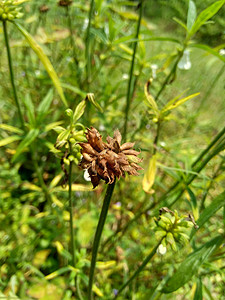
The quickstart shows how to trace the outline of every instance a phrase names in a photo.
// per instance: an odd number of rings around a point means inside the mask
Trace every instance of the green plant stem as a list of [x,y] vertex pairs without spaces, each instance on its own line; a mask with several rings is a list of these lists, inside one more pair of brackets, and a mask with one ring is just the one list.
[[170,72],[163,83],[159,91],[155,97],[155,101],[157,101],[159,97],[167,85],[171,80],[171,77],[175,75],[176,73],[177,66],[182,56],[185,49],[185,48],[180,52],[179,52],[176,60]]
[[152,250],[149,254],[144,260],[140,266],[134,273],[122,286],[119,290],[115,298],[116,299],[119,294],[132,282],[132,280],[136,278],[138,274],[142,271],[151,259],[155,254],[158,248],[162,241],[162,238]]
[[14,97],[15,102],[17,107],[19,117],[23,130],[25,130],[25,126],[24,121],[22,114],[20,105],[17,94],[16,87],[14,81],[14,74],[12,65],[12,61],[10,49],[8,36],[7,27],[7,21],[3,21],[3,27],[5,42],[7,50],[8,61],[10,74],[10,78],[13,91]]
[[131,92],[132,88],[135,89],[132,86],[133,76],[134,67],[135,63],[136,51],[137,51],[138,39],[139,35],[141,22],[142,18],[143,10],[143,0],[140,0],[139,5],[139,17],[136,32],[135,39],[137,39],[137,41],[134,42],[133,49],[133,54],[130,68],[128,85],[127,92],[126,102],[125,115],[124,130],[123,137],[125,141],[126,139],[127,133],[127,129],[129,113],[131,100]]
[[91,68],[90,45],[90,36],[91,22],[93,14],[94,8],[94,0],[91,0],[91,2],[89,12],[89,17],[87,29],[86,40],[86,47],[85,51],[86,61],[86,80],[89,87],[90,78]]
[[[69,205],[70,223],[70,237],[71,247],[72,261],[72,265],[74,268],[76,264],[75,253],[75,242],[74,235],[73,218],[73,209],[72,192],[72,169],[73,161],[70,161],[69,166],[69,172],[68,176],[69,184],[69,191],[68,195],[69,201]],[[70,153],[72,152],[71,145],[70,146]]]
[[89,277],[88,296],[88,300],[92,300],[93,298],[92,290],[94,275],[96,262],[98,250],[99,245],[102,233],[107,215],[111,199],[115,185],[115,180],[112,184],[108,184],[107,190],[105,196],[102,208],[97,227],[94,240],[92,252],[92,256],[90,272]]
[[70,14],[70,10],[69,6],[66,6],[66,13],[68,24],[69,29],[70,33],[70,44],[72,51],[73,58],[76,66],[76,78],[79,85],[80,82],[80,73],[79,64],[76,53],[76,48],[74,39],[73,34],[73,29],[72,22]]

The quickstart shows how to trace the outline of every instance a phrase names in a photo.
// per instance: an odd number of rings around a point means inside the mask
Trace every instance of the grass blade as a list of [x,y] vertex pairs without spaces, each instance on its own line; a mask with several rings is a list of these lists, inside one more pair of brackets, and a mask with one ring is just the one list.
[[34,51],[37,55],[41,61],[49,75],[52,80],[54,85],[57,90],[62,101],[67,108],[68,105],[65,97],[58,77],[50,61],[46,55],[43,50],[30,34],[26,31],[26,29],[22,27],[19,23],[14,22],[15,25],[18,29],[23,35],[26,39],[30,46]]

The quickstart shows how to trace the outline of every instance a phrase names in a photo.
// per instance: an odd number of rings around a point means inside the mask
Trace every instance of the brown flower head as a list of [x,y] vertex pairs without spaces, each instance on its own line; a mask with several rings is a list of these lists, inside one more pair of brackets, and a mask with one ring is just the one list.
[[119,130],[115,130],[113,138],[107,136],[107,143],[104,143],[100,134],[95,128],[91,127],[91,129],[87,129],[86,137],[88,142],[83,143],[79,143],[83,157],[80,165],[83,169],[87,169],[91,179],[94,188],[98,185],[101,179],[107,183],[112,184],[116,178],[124,177],[126,172],[131,175],[139,175],[137,171],[142,169],[137,163],[141,162],[141,159],[136,156],[141,152],[133,150],[134,143],[125,143],[121,146],[121,135]]
[[66,7],[72,4],[72,0],[60,0],[58,3],[59,7],[60,6]]

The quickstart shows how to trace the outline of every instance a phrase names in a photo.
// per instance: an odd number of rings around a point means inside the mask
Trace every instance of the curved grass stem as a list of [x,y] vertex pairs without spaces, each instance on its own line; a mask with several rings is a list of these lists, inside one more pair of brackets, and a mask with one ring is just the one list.
[[20,105],[17,94],[14,78],[14,74],[13,70],[11,53],[9,43],[7,27],[7,21],[3,21],[3,28],[5,41],[7,52],[10,75],[10,78],[13,91],[14,97],[15,102],[17,107],[19,117],[23,131],[25,128],[24,120],[23,118]]
[[155,254],[158,248],[162,241],[162,238],[152,250],[149,254],[144,260],[140,266],[134,273],[122,286],[119,290],[115,298],[116,299],[119,294],[132,282],[145,267],[151,259]]
[[94,275],[96,262],[99,245],[102,233],[107,215],[111,199],[115,185],[115,180],[112,184],[108,184],[107,190],[105,196],[102,208],[97,227],[94,239],[93,247],[92,252],[92,256],[90,272],[89,277],[88,296],[88,300],[92,300],[93,298],[92,290]]

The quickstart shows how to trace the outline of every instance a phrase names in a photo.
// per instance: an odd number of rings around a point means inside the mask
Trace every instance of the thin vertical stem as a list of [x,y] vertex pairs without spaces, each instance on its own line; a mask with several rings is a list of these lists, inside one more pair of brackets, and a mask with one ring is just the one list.
[[[137,50],[138,41],[135,41],[133,47],[133,53],[132,60],[130,68],[128,85],[127,92],[126,102],[125,115],[124,130],[124,134],[123,135],[125,141],[126,139],[127,133],[127,129],[129,113],[130,108],[131,96],[132,84],[134,67],[135,63],[136,52]],[[139,17],[136,32],[135,38],[138,39],[139,35],[141,22],[142,18],[143,10],[143,0],[140,0],[139,7]]]
[[[74,235],[73,218],[73,209],[72,192],[72,167],[73,161],[70,161],[69,168],[69,175],[68,173],[69,181],[69,195],[68,193],[69,200],[69,204],[70,222],[70,237],[72,257],[72,264],[74,268],[76,263],[75,254],[75,242]],[[72,149],[71,148],[71,144],[70,147],[70,154]]]
[[20,105],[19,102],[15,85],[14,80],[14,74],[12,65],[12,61],[10,49],[8,36],[7,27],[7,21],[3,21],[3,27],[5,42],[7,50],[8,61],[10,74],[11,83],[13,91],[14,99],[17,107],[18,113],[22,128],[25,129],[24,119],[23,118]]
[[118,295],[132,282],[132,280],[136,278],[138,274],[142,271],[151,259],[155,254],[158,248],[162,241],[162,238],[152,250],[149,254],[144,260],[140,266],[134,273],[122,286],[119,290],[115,298],[117,298]]
[[88,85],[89,85],[91,69],[91,65],[90,48],[90,37],[91,21],[94,9],[94,0],[91,0],[91,2],[89,12],[89,16],[87,29],[86,42],[85,57],[86,55],[86,80]]
[[70,44],[72,51],[73,58],[76,66],[76,78],[78,82],[79,84],[80,82],[80,74],[79,63],[77,57],[75,48],[76,48],[74,39],[73,34],[73,29],[72,22],[70,14],[70,10],[69,6],[66,6],[66,12],[68,24],[69,29],[70,33]]
[[176,60],[170,72],[163,83],[160,90],[159,91],[156,96],[155,99],[157,101],[159,97],[169,82],[170,82],[172,75],[174,75],[176,71],[177,67],[178,64],[183,54],[184,50],[184,48],[178,55]]
[[88,300],[92,300],[93,298],[92,290],[94,275],[96,262],[99,245],[102,233],[107,215],[111,199],[115,185],[115,180],[112,184],[108,184],[107,190],[105,196],[102,208],[97,227],[94,240],[92,252],[92,256],[90,272],[89,277],[88,296]]

